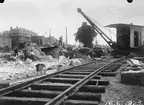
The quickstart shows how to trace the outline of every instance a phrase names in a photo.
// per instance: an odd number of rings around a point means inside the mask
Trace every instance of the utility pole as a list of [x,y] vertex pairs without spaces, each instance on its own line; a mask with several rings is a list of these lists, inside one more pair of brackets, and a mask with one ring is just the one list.
[[50,43],[51,46],[51,29],[49,29],[49,33]]
[[66,44],[68,44],[67,35],[67,26],[66,29]]

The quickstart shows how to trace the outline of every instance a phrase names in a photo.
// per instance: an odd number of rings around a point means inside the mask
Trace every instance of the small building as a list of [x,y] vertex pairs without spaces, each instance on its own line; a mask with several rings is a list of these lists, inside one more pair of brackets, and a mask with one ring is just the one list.
[[38,45],[45,45],[45,37],[43,36],[31,36],[31,39],[32,43],[36,43]]
[[48,36],[50,37],[46,37],[45,40],[45,45],[50,45],[48,46],[55,45],[53,46],[57,45],[55,46],[59,45],[59,43],[58,39],[57,39],[53,36]]
[[129,24],[111,24],[105,27],[116,28],[117,32],[116,30],[117,34],[117,42],[119,45],[120,46],[124,48],[136,48],[143,47],[144,45],[144,26]]

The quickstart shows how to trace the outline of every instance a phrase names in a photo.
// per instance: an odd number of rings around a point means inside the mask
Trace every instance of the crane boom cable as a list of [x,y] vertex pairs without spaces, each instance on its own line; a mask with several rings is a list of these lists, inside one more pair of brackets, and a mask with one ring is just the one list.
[[[96,30],[98,30],[98,32],[102,36],[108,44],[108,42],[114,42],[92,20],[90,20],[92,22],[92,26],[95,27]],[[92,18],[85,14],[86,17],[88,17],[88,18]],[[104,38],[102,35],[103,34],[106,38]],[[110,41],[107,41],[107,39]],[[106,39],[107,38],[107,39]]]
[[115,37],[116,35],[113,31],[109,30],[97,21],[93,18],[92,19],[89,15],[89,19],[90,17],[92,21],[96,24],[100,26],[104,29],[108,31],[114,35]]
[[[111,48],[115,48],[115,42],[113,41],[80,8],[77,9],[78,12],[81,13],[82,16],[87,20],[98,33],[107,43],[109,46],[111,46]],[[105,37],[107,37],[105,38]],[[106,38],[108,38],[106,39]]]
[[111,41],[113,40],[111,39],[100,29],[102,33],[105,37]]

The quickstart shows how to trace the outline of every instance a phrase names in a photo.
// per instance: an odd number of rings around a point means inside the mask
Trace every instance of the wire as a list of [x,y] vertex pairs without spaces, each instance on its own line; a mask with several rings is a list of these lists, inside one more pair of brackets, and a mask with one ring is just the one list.
[[116,34],[110,30],[109,30],[97,21],[89,16],[88,16],[91,20],[99,26],[101,26],[101,28],[102,28],[113,34],[115,37],[116,35]]

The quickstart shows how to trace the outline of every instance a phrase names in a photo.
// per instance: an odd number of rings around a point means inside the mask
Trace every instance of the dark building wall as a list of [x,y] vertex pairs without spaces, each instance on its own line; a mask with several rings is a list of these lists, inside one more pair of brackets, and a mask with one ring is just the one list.
[[7,46],[10,50],[11,48],[11,38],[7,36],[4,36],[0,35],[0,48],[3,48]]
[[44,37],[45,36],[31,36],[31,39],[32,43],[36,43],[38,45],[44,45],[45,44],[44,40],[45,42]]
[[130,48],[130,28],[128,27],[118,27],[117,30],[117,43],[118,43],[120,47],[125,48]]

